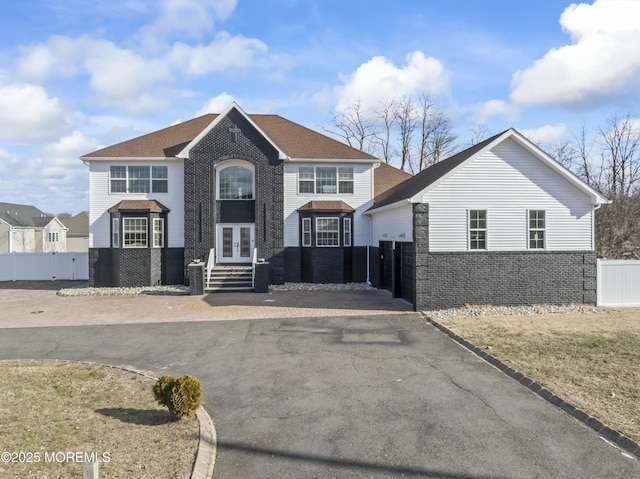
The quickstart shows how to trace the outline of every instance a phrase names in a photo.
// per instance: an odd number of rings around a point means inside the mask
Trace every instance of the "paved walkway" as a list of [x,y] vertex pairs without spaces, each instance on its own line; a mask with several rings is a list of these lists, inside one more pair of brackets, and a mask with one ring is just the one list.
[[56,294],[59,289],[73,286],[72,282],[21,282],[0,282],[0,328],[113,324],[156,323],[191,321],[219,321],[247,319],[373,315],[412,311],[412,306],[402,299],[392,298],[389,292],[382,290],[348,291],[291,291],[260,294],[254,293],[216,293],[199,296],[165,296],[161,295],[60,297]]

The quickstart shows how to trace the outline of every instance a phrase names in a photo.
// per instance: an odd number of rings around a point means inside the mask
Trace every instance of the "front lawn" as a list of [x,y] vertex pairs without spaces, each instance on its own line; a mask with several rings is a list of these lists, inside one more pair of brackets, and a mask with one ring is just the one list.
[[567,314],[557,314],[463,317],[440,319],[440,323],[510,366],[535,380],[554,393],[614,429],[626,435],[635,441],[640,443],[640,308],[615,309],[610,313],[588,314],[573,313]]

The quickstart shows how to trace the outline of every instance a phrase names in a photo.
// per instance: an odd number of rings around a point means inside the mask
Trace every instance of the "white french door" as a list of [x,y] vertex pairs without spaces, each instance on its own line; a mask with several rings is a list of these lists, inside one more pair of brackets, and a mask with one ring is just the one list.
[[218,263],[251,263],[255,240],[255,224],[217,224],[217,239],[216,243],[217,259]]

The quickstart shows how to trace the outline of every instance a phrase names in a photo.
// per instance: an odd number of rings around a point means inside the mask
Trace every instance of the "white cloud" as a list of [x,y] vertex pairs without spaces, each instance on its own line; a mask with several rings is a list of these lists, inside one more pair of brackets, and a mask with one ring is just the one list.
[[245,37],[241,35],[232,36],[224,32],[217,35],[209,45],[198,45],[192,46],[182,43],[175,43],[169,55],[172,62],[184,69],[190,75],[198,75],[235,68],[247,68],[255,64],[256,56],[267,51],[267,45],[257,39]]
[[597,0],[592,4],[572,4],[562,14],[560,20],[563,30],[569,34],[573,44],[551,50],[527,69],[515,73],[513,77],[511,98],[514,103],[525,106],[557,103],[569,106],[586,106],[600,103],[610,98],[637,91],[640,86],[640,41],[640,2],[624,0]]
[[199,76],[214,72],[254,67],[258,64],[257,58],[267,51],[267,46],[259,40],[220,32],[210,44],[193,46],[178,42],[158,55],[150,56],[133,49],[123,48],[108,40],[94,38],[87,35],[76,37],[52,36],[45,42],[23,49],[17,65],[17,71],[23,78],[41,82],[56,77],[70,77],[77,74],[87,74],[90,79],[89,84],[97,104],[104,107],[116,107],[130,114],[157,112],[168,106],[172,100],[172,92],[162,86],[174,83],[177,77],[185,74]]
[[555,125],[545,125],[541,127],[532,129],[525,129],[519,130],[524,136],[530,139],[537,144],[551,144],[559,142],[567,132],[567,126],[563,123],[559,123]]
[[195,117],[201,116],[210,113],[219,113],[227,107],[231,102],[236,101],[235,97],[225,92],[224,92],[212,98],[205,103],[201,109],[196,112]]
[[213,32],[216,20],[224,21],[234,12],[238,0],[162,0],[159,5],[157,17],[149,24],[141,29],[136,36],[147,49],[156,50],[162,46],[165,39],[171,37],[190,38],[195,39],[200,38],[204,33]]
[[47,144],[43,147],[40,155],[43,159],[43,163],[49,167],[60,167],[81,169],[84,171],[86,168],[83,163],[79,160],[80,156],[86,154],[99,148],[100,144],[97,140],[88,137],[83,133],[79,131],[75,131],[70,134],[61,138],[55,142]]
[[60,105],[58,98],[50,98],[42,87],[29,84],[12,84],[4,85],[0,84],[0,139],[7,140],[18,140],[51,138],[59,135],[69,130],[70,124],[66,117],[63,109]]
[[494,99],[477,105],[471,108],[473,112],[472,116],[476,124],[480,125],[484,125],[493,117],[500,116],[511,121],[515,120],[518,116],[519,110],[511,104],[502,100],[496,100]]
[[336,99],[336,109],[341,110],[359,100],[363,109],[376,108],[381,101],[424,92],[437,96],[448,92],[449,84],[449,75],[440,61],[432,57],[426,57],[422,51],[414,51],[407,56],[405,66],[398,67],[385,57],[377,56],[359,66],[355,72],[342,78],[343,85],[334,88],[334,95]]

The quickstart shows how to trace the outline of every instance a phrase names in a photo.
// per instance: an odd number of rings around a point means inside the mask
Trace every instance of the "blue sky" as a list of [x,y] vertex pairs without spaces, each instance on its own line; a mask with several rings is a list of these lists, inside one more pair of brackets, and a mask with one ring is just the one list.
[[596,128],[614,113],[640,113],[640,0],[599,0],[580,3],[558,0],[484,0],[405,0],[398,2],[375,0],[92,0],[4,0],[0,24],[0,201],[30,204],[50,213],[77,212],[88,208],[88,169],[78,158],[84,153],[212,111],[218,112],[234,99],[249,113],[275,113],[320,131],[335,111],[359,99],[365,107],[398,95],[428,92],[450,116],[461,145],[468,142],[468,129],[479,126],[490,135],[512,126],[542,142],[554,143],[570,136],[583,122]]

